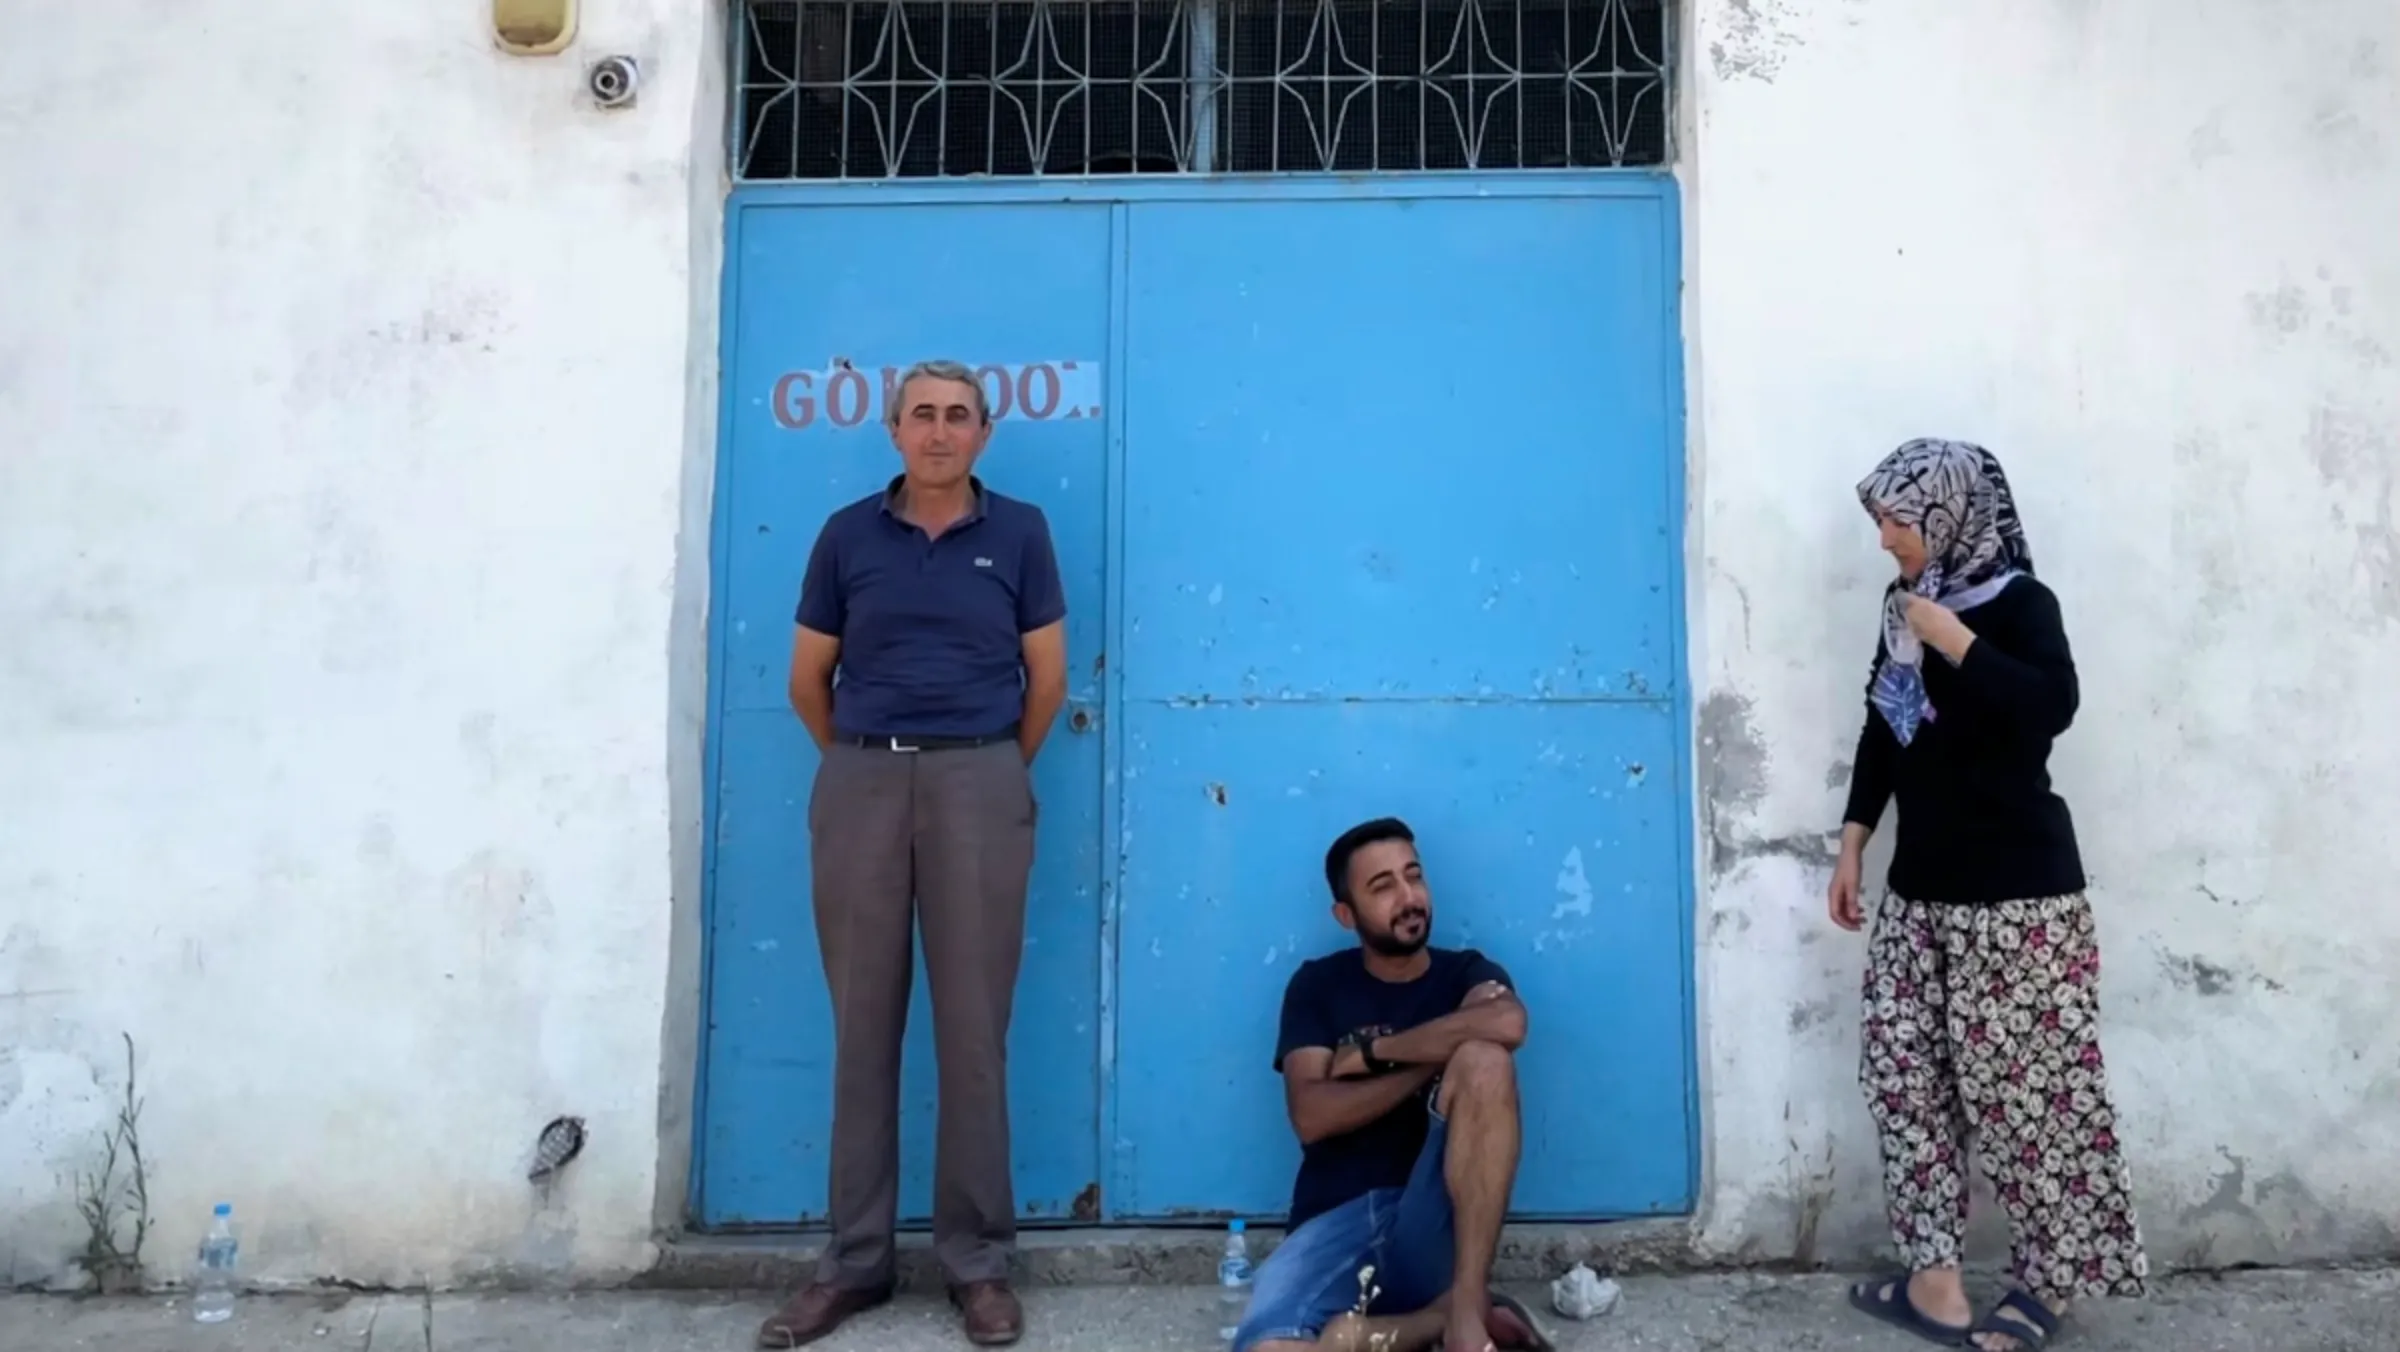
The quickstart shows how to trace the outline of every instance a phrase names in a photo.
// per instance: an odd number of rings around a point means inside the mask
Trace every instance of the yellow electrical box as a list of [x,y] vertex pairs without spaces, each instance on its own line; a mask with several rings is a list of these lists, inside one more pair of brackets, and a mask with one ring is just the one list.
[[501,49],[516,55],[550,55],[561,51],[574,40],[577,21],[577,0],[492,0],[492,19],[495,37]]

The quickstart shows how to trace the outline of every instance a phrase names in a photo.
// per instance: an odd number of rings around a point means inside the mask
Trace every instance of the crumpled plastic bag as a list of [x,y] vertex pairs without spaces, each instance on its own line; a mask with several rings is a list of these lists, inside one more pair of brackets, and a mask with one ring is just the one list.
[[1568,1318],[1580,1321],[1609,1314],[1616,1308],[1621,1297],[1621,1288],[1612,1280],[1600,1276],[1585,1264],[1579,1263],[1551,1283],[1551,1303],[1556,1312]]

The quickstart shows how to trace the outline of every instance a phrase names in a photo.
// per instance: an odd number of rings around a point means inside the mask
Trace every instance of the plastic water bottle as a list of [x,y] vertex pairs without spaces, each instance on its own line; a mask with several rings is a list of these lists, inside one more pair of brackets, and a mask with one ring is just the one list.
[[1244,1220],[1235,1219],[1230,1222],[1223,1253],[1218,1266],[1220,1339],[1227,1344],[1232,1342],[1247,1311],[1253,1279],[1254,1269],[1247,1245]]
[[212,1225],[200,1244],[192,1298],[193,1318],[200,1323],[220,1323],[232,1317],[235,1298],[238,1244],[233,1228],[230,1204],[220,1203],[214,1207]]

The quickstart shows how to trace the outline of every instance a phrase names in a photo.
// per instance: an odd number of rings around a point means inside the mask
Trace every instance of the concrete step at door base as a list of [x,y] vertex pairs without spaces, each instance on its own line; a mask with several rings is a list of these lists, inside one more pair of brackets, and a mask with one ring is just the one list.
[[[1196,1285],[1213,1283],[1225,1233],[1219,1228],[1101,1228],[1029,1230],[1020,1235],[1016,1280],[1026,1286]],[[1693,1246],[1689,1221],[1676,1219],[1596,1225],[1516,1224],[1505,1232],[1493,1275],[1502,1282],[1547,1281],[1581,1260],[1606,1273],[1680,1271],[1725,1264],[1703,1260]],[[799,1286],[811,1277],[822,1235],[799,1233],[762,1235],[683,1235],[666,1244],[656,1267],[635,1284],[652,1289],[780,1290]],[[900,1264],[903,1289],[931,1292],[943,1289],[926,1233],[902,1234]],[[1250,1231],[1252,1257],[1262,1259],[1281,1238],[1281,1230],[1256,1227]]]

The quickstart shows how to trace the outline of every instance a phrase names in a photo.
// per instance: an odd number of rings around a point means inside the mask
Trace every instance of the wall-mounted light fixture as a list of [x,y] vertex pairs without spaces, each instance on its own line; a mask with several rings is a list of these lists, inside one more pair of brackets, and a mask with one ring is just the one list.
[[492,0],[492,22],[496,41],[503,50],[515,55],[528,56],[551,55],[563,50],[573,41],[576,32],[578,0]]

